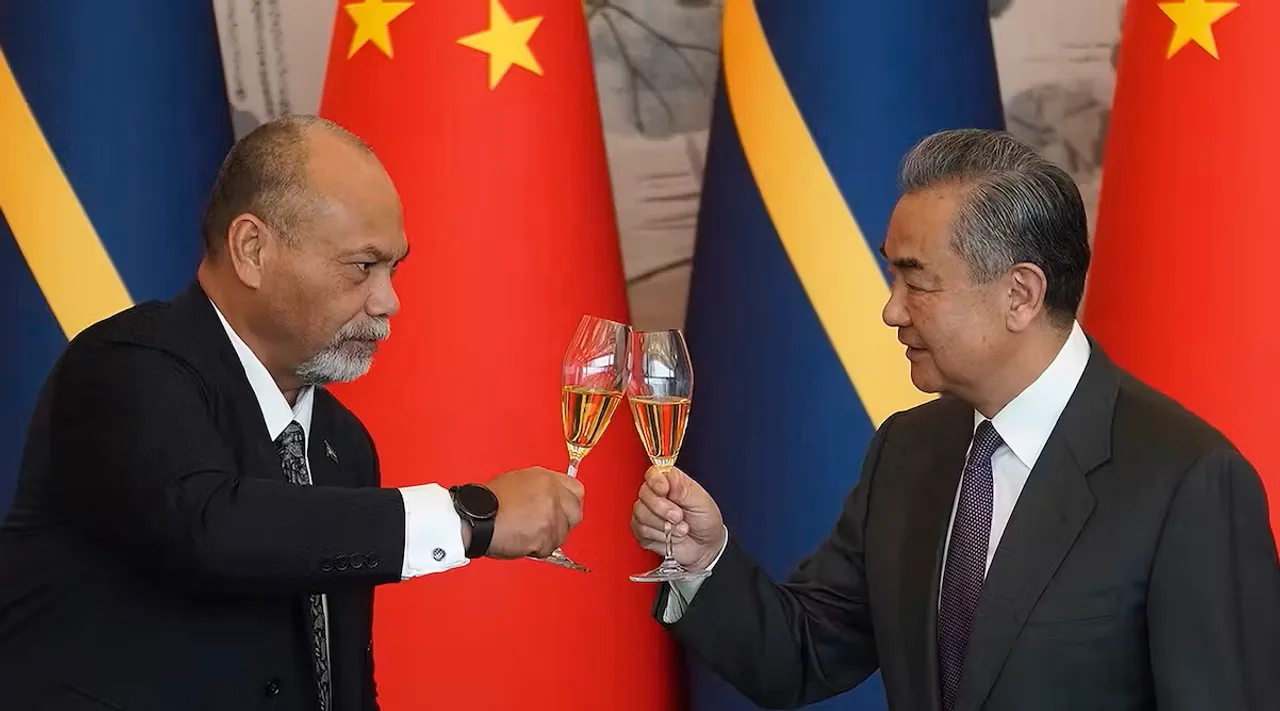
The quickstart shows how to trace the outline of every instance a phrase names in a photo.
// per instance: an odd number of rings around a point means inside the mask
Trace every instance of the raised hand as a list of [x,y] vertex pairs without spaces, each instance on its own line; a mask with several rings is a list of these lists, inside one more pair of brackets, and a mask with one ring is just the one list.
[[485,484],[498,497],[499,507],[494,526],[494,535],[486,556],[498,559],[512,559],[528,555],[547,556],[564,542],[570,530],[581,521],[584,491],[582,483],[564,474],[540,467],[533,467],[503,473]]
[[667,525],[674,526],[672,541],[673,554],[679,563],[691,569],[705,569],[719,554],[724,544],[724,529],[722,516],[714,500],[698,483],[678,468],[651,467],[646,473],[645,481],[639,491],[639,497],[633,508],[631,531],[642,547],[660,554],[665,553],[665,533]]

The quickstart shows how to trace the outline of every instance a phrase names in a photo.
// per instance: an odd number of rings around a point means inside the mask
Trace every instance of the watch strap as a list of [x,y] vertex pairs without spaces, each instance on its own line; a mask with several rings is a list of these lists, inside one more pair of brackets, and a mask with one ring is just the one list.
[[466,517],[470,521],[472,528],[472,533],[470,541],[465,551],[466,558],[473,559],[483,557],[487,552],[492,541],[494,530],[494,518],[478,519]]

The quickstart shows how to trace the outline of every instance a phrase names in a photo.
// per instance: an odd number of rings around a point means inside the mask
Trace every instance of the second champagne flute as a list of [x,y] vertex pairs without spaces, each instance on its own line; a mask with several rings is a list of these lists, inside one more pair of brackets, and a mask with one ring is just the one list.
[[[568,476],[575,477],[582,461],[598,442],[608,426],[614,413],[624,394],[629,373],[630,326],[594,316],[583,316],[567,348],[562,364],[561,410],[564,435],[569,457]],[[558,548],[548,557],[533,559],[588,573],[588,568],[572,560]]]
[[[684,338],[679,330],[633,332],[631,351],[632,362],[628,396],[636,428],[652,463],[659,468],[669,468],[674,466],[682,444],[690,411],[693,385],[693,369]],[[672,547],[673,526],[668,522],[666,529],[665,557],[657,568],[629,577],[634,582],[659,582],[697,579],[708,576],[710,571],[692,571],[681,565],[674,557]]]

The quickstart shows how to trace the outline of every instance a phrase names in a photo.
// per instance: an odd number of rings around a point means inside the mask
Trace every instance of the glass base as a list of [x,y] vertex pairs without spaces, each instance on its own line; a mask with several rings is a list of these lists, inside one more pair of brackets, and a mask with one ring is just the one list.
[[574,561],[564,554],[558,547],[548,556],[544,558],[533,556],[525,556],[529,559],[552,564],[562,567],[583,572],[591,572],[588,568]]
[[667,582],[697,580],[711,576],[711,570],[694,571],[686,568],[673,559],[665,559],[658,567],[644,573],[629,576],[630,580],[636,582]]

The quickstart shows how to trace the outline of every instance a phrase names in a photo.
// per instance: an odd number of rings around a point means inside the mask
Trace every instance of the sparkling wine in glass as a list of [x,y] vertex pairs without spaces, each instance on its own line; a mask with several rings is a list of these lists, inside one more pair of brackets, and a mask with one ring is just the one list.
[[[683,335],[677,330],[635,332],[632,336],[630,377],[627,394],[636,428],[650,459],[656,467],[673,468],[682,444],[690,411],[693,383],[693,369]],[[692,571],[678,563],[672,552],[673,525],[668,522],[666,526],[666,545],[664,560],[653,570],[629,576],[635,582],[662,582],[697,579],[710,575],[709,571]]]
[[[569,458],[568,475],[576,478],[580,464],[598,442],[605,431],[626,390],[630,361],[629,354],[631,330],[627,325],[591,316],[583,316],[568,346],[562,363],[561,386],[561,409],[563,428]],[[548,557],[534,559],[585,572],[587,568],[569,558],[558,548]]]
[[563,385],[561,401],[562,417],[570,462],[566,474],[576,478],[577,471],[583,458],[591,451],[605,431],[622,397],[621,392],[575,385]]

